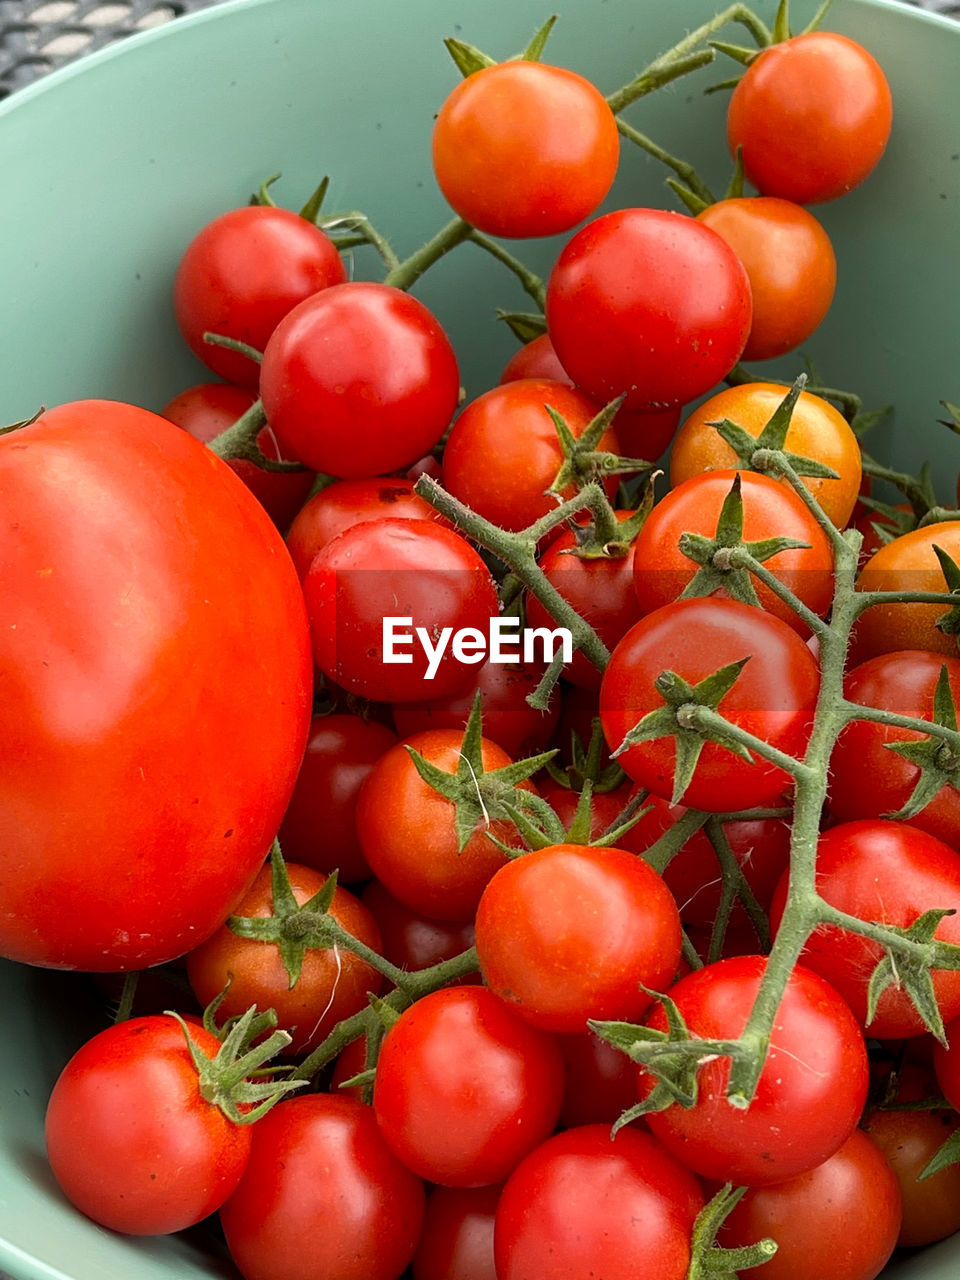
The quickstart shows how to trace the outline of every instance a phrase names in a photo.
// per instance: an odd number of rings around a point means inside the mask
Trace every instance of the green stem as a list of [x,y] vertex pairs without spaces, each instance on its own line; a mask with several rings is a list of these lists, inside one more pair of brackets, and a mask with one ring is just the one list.
[[409,289],[425,271],[453,248],[471,237],[473,229],[463,218],[456,217],[448,223],[430,240],[414,253],[391,269],[385,278],[384,284],[403,290]]
[[682,728],[695,729],[728,741],[734,741],[795,778],[805,775],[810,769],[804,762],[774,747],[763,739],[726,719],[722,714],[712,708],[695,703],[688,703],[677,710],[677,721]]
[[716,554],[723,559],[717,564],[716,556],[714,562],[719,568],[726,564],[733,568],[742,568],[747,570],[760,581],[801,619],[811,632],[821,637],[829,630],[829,625],[800,600],[782,581],[763,564],[741,546],[728,549],[722,549]]
[[681,160],[667,151],[653,140],[619,118],[617,124],[620,133],[631,142],[668,167],[683,181],[696,196],[707,205],[716,203],[716,198],[691,164]]
[[844,718],[844,723],[857,720],[868,721],[888,726],[910,730],[941,739],[950,745],[955,751],[960,749],[960,732],[931,720],[899,714],[884,709],[872,707],[843,700],[839,709]]
[[336,238],[337,248],[344,248],[365,243],[370,244],[380,256],[388,271],[392,271],[400,267],[400,260],[387,239],[373,225],[365,214],[358,210],[336,214],[322,220],[318,225],[326,232],[335,234],[337,226],[347,226],[356,232],[355,236]]
[[653,869],[662,874],[672,859],[686,843],[705,823],[710,815],[699,810],[689,809],[649,848],[640,855]]
[[493,238],[475,229],[471,229],[468,238],[508,268],[519,280],[525,292],[529,295],[542,313],[545,308],[545,286],[543,280]]

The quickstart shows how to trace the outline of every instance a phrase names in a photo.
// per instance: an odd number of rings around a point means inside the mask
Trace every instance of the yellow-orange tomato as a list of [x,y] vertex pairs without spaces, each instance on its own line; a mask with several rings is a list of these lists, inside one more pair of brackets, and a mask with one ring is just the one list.
[[750,333],[742,358],[749,361],[776,357],[795,349],[816,330],[830,307],[836,285],[836,259],[830,239],[818,220],[800,205],[776,197],[730,198],[711,205],[700,213],[697,219],[712,228],[729,244],[744,265],[752,288],[753,310]]
[[[735,468],[740,464],[733,450],[710,424],[727,418],[757,438],[789,389],[784,384],[757,382],[724,389],[698,407],[683,423],[675,439],[670,463],[670,478],[672,487],[704,471]],[[794,410],[784,447],[791,453],[815,459],[838,473],[839,479],[805,477],[805,484],[837,527],[844,529],[856,504],[861,478],[861,454],[857,439],[839,411],[818,396],[803,391]]]
[[[863,568],[857,585],[860,590],[944,592],[948,588],[934,548],[938,546],[960,564],[960,522],[949,521],[929,525],[900,536],[876,551]],[[852,661],[860,663],[879,654],[903,650],[921,650],[958,656],[957,638],[938,629],[935,621],[948,611],[947,604],[892,603],[876,605],[867,610],[858,621],[854,637]]]

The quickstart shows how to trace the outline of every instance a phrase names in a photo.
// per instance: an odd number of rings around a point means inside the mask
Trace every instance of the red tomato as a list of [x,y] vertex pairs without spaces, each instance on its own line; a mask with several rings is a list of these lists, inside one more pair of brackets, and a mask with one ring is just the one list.
[[636,1100],[635,1069],[629,1057],[590,1030],[586,1034],[558,1036],[566,1070],[566,1085],[560,1119],[562,1127],[570,1128],[580,1125],[605,1123],[611,1126],[623,1112],[634,1106]]
[[439,323],[421,302],[400,290],[375,282],[349,282],[313,295],[293,309],[277,327],[266,346],[260,370],[260,392],[267,417],[286,456],[295,458],[317,471],[345,478],[377,476],[412,464],[439,442],[458,404],[460,382],[455,353]]
[[174,305],[181,332],[196,356],[215,373],[231,382],[256,388],[259,375],[258,364],[242,354],[203,341],[205,331],[239,340],[262,352],[279,321],[300,302],[319,291],[346,281],[346,270],[332,241],[316,226],[288,210],[265,206],[246,206],[220,215],[201,229],[188,246],[178,268],[174,288]]
[[[662,672],[671,670],[694,686],[725,665],[749,658],[736,682],[716,709],[731,722],[785,752],[802,755],[806,745],[819,686],[819,670],[815,658],[794,630],[765,611],[727,599],[683,599],[647,615],[629,631],[614,651],[602,682],[600,704],[604,733],[612,750],[620,746],[629,730],[648,713],[666,704],[653,683]],[[774,802],[790,784],[787,773],[757,757],[750,764],[723,747],[710,741],[703,747],[692,779],[681,799],[686,806],[722,813]],[[675,765],[675,737],[667,737],[631,746],[617,759],[629,776],[655,794],[670,799]]]
[[933,1063],[938,1082],[944,1094],[956,1110],[960,1110],[960,1070],[960,1019],[955,1019],[946,1028],[948,1048],[938,1044],[933,1049]]
[[497,1280],[493,1252],[494,1219],[501,1188],[496,1186],[462,1189],[436,1187],[428,1198],[423,1233],[413,1261],[413,1280]]
[[502,867],[486,886],[476,914],[476,945],[485,982],[521,1019],[551,1032],[586,1033],[588,1019],[636,1021],[651,1002],[642,987],[662,991],[673,981],[681,954],[681,926],[675,902],[659,875],[637,856],[620,849],[561,844],[525,854]]
[[745,267],[750,282],[753,310],[750,334],[741,357],[748,362],[776,357],[796,349],[814,333],[830,308],[836,285],[836,257],[829,237],[815,217],[797,203],[767,196],[721,200],[702,211],[697,219],[717,232],[731,247]]
[[565,1086],[561,1054],[553,1038],[517,1019],[493,993],[480,986],[461,986],[434,991],[407,1009],[387,1033],[380,1052],[374,1090],[374,1110],[383,1139],[404,1164],[428,1180],[450,1187],[478,1187],[502,1181],[525,1155],[550,1135],[556,1125]]
[[[495,584],[481,557],[465,539],[448,529],[422,521],[387,519],[351,527],[325,547],[314,559],[302,585],[308,611],[315,663],[327,677],[348,691],[366,698],[389,702],[418,701],[430,696],[446,696],[470,683],[474,668],[458,660],[450,636],[469,628],[486,637],[499,609]],[[394,664],[385,663],[384,629],[386,617],[400,618],[397,628],[409,637],[404,647],[396,644]],[[419,630],[435,650],[445,631],[446,646],[432,675]]]
[[[816,866],[817,891],[827,903],[860,919],[900,927],[911,926],[922,913],[937,908],[957,908],[960,903],[960,854],[924,832],[895,821],[865,820],[840,824],[822,833],[818,844]],[[802,955],[803,963],[829,981],[844,998],[862,1025],[866,1023],[868,982],[884,952],[878,943],[835,926],[820,925],[807,940]],[[869,1033],[881,1039],[910,1037],[925,1032],[924,1022],[900,982],[893,982],[881,995]],[[933,970],[931,975],[937,1002],[945,1022],[960,1015],[960,970]],[[960,944],[960,914],[943,918],[936,931],[936,938]],[[771,923],[775,931],[782,916],[788,884],[787,873],[776,890],[771,908]]]
[[727,123],[728,140],[733,154],[742,146],[746,178],[764,194],[806,204],[836,199],[861,183],[875,167],[885,149],[892,123],[892,99],[886,79],[874,56],[853,40],[834,32],[813,31],[765,48],[747,69],[730,99]]
[[[617,821],[630,796],[631,786],[628,782],[609,792],[594,792],[591,797],[591,825],[587,843],[596,840]],[[566,829],[574,820],[581,797],[581,792],[555,782],[548,776],[537,785],[541,795],[550,805]],[[629,842],[629,832],[622,838],[623,847],[633,849]]]
[[[473,921],[438,921],[415,912],[393,897],[379,881],[372,879],[363,892],[362,901],[376,921],[382,940],[381,954],[392,963],[408,971],[422,970],[459,955],[476,943]],[[465,980],[477,982],[477,977]]]
[[598,218],[579,231],[562,251],[548,281],[546,307],[549,331],[559,359],[576,384],[602,404],[626,393],[628,409],[668,409],[699,397],[729,372],[739,358],[749,334],[751,319],[750,284],[742,264],[724,240],[711,229],[684,215],[652,209],[623,209]]
[[413,1257],[423,1223],[425,1197],[423,1184],[392,1155],[380,1136],[371,1110],[352,1098],[313,1094],[284,1101],[256,1124],[249,1165],[238,1189],[221,1210],[221,1220],[231,1256],[246,1280],[388,1280],[397,1280]]
[[[752,1186],[767,1186],[799,1175],[828,1159],[849,1138],[863,1109],[868,1083],[868,1065],[864,1038],[850,1010],[833,988],[811,970],[798,965],[792,972],[777,1015],[775,1031],[754,1098],[745,1111],[731,1106],[726,1096],[731,1060],[723,1057],[707,1057],[697,1074],[698,1101],[690,1109],[673,1102],[667,1109],[646,1116],[651,1130],[673,1155],[703,1177]],[[682,978],[669,992],[694,1038],[733,1039],[743,1032],[767,962],[764,956],[741,956],[709,965]],[[667,1020],[660,1004],[646,1021],[648,1025],[666,1032]],[[637,1075],[641,1097],[647,1096],[655,1079],[641,1067]]]
[[511,1175],[502,1192],[495,1219],[494,1246],[497,1280],[571,1280],[575,1277],[614,1277],[618,1280],[684,1280],[689,1269],[691,1229],[704,1201],[697,1179],[647,1134],[633,1129],[622,1129],[611,1142],[609,1125],[589,1125],[558,1134],[532,1152]]
[[[960,562],[960,522],[947,521],[928,525],[899,536],[877,550],[862,569],[857,588],[866,591],[922,591],[945,592],[948,588],[934,548],[938,546],[956,561]],[[953,657],[957,657],[957,638],[940,630],[935,624],[949,609],[949,605],[916,603],[882,603],[869,608],[858,619],[852,643],[853,661],[860,663],[879,654],[908,649],[924,650]]]
[[572,71],[531,60],[513,60],[481,69],[465,78],[446,99],[435,120],[432,149],[434,171],[443,195],[458,214],[480,230],[504,237],[536,237],[564,232],[595,211],[609,191],[616,174],[619,157],[619,136],[616,120],[605,98],[593,84]]
[[34,424],[0,439],[0,503],[7,533],[0,550],[0,668],[4,672],[0,716],[5,761],[0,780],[0,953],[28,963],[93,970],[141,969],[179,956],[217,928],[249,885],[266,854],[293,787],[309,721],[311,673],[302,595],[284,546],[262,508],[220,460],[166,420],[128,405],[89,400],[53,408]]
[[356,805],[360,787],[378,759],[397,742],[396,735],[378,722],[349,714],[332,714],[313,717],[305,754],[291,800],[280,827],[279,836],[284,853],[291,860],[328,874],[337,868],[342,884],[369,879],[370,870],[363,856],[356,829]]
[[[197,1070],[190,1055],[184,1030],[173,1017],[139,1017],[109,1027],[82,1046],[62,1071],[48,1103],[45,1131],[48,1156],[57,1181],[70,1201],[91,1219],[113,1230],[138,1235],[163,1234],[186,1229],[217,1210],[235,1189],[250,1157],[251,1128],[234,1124],[219,1107],[201,1097]],[[200,1026],[190,1026],[190,1037],[199,1050],[212,1060],[221,1043]]]

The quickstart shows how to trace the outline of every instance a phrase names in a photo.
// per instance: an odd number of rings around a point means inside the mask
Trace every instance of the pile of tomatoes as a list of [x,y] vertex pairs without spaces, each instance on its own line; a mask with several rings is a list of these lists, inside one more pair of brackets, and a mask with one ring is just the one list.
[[[927,1244],[960,1228],[960,1168],[944,1144],[960,1127],[960,972],[898,972],[879,944],[820,917],[788,982],[750,1106],[728,1098],[732,1043],[746,1026],[790,892],[792,767],[808,750],[820,696],[822,623],[835,603],[835,530],[859,528],[873,544],[859,587],[937,593],[960,587],[960,524],[870,502],[856,430],[828,395],[758,379],[738,364],[797,350],[829,310],[837,269],[828,236],[806,206],[843,196],[879,163],[892,122],[889,87],[867,50],[827,31],[791,36],[778,16],[775,42],[749,56],[728,108],[734,194],[718,201],[687,173],[684,213],[628,207],[597,215],[621,162],[617,114],[595,85],[540,60],[545,30],[522,58],[500,63],[453,41],[465,78],[439,110],[432,143],[436,179],[456,216],[437,245],[402,263],[366,221],[350,229],[384,258],[383,281],[349,280],[340,242],[314,203],[300,216],[261,199],[216,218],[186,247],[173,291],[183,337],[218,379],[182,392],[160,414],[107,401],[63,404],[0,438],[3,543],[0,952],[28,964],[128,975],[118,1020],[79,1049],[53,1089],[45,1129],[51,1166],[67,1197],[97,1223],[133,1235],[179,1231],[217,1212],[230,1253],[246,1280],[459,1280],[679,1280],[709,1272],[795,1280],[873,1280],[897,1245]],[[837,912],[960,945],[960,796],[954,739],[960,667],[953,616],[934,601],[877,605],[855,627],[843,696],[889,716],[854,720],[833,744],[817,860],[817,892]],[[470,237],[502,259],[540,305],[499,383],[463,405],[456,353],[435,316],[406,289],[435,258]],[[493,620],[508,616],[527,629],[572,628],[576,653],[488,657]],[[497,241],[572,232],[544,286]],[[649,1070],[636,1046],[689,1037],[708,1042],[698,1063]],[[753,468],[758,448],[787,454],[799,483]],[[656,500],[651,465],[671,444],[669,490]],[[385,619],[407,628],[389,653]],[[895,719],[937,722],[931,737]]]

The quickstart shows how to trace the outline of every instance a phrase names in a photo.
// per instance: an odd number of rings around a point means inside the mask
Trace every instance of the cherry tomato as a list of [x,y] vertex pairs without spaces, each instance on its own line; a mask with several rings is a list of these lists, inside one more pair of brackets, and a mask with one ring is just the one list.
[[745,269],[727,243],[710,228],[684,215],[652,209],[623,209],[595,219],[573,237],[561,253],[549,277],[546,301],[548,328],[559,359],[576,384],[603,405],[624,393],[628,409],[666,409],[699,397],[727,374],[738,360],[748,337],[751,320],[750,286]]
[[[233,1123],[217,1105],[203,1099],[183,1028],[173,1017],[139,1017],[109,1027],[82,1046],[60,1074],[47,1107],[45,1132],[48,1156],[56,1179],[71,1202],[91,1219],[113,1230],[137,1235],[164,1234],[185,1229],[217,1210],[237,1186],[250,1156],[251,1128]],[[215,1058],[221,1043],[199,1025],[188,1028],[191,1040],[207,1058]]]
[[[948,591],[946,581],[934,548],[938,546],[956,561],[960,561],[960,523],[949,521],[928,525],[897,537],[877,550],[862,569],[857,588],[866,591]],[[862,662],[879,654],[908,649],[924,650],[957,657],[957,637],[940,630],[935,623],[950,610],[950,605],[915,603],[876,604],[862,614],[857,623],[852,645],[853,661]]]
[[[806,476],[804,483],[836,526],[844,529],[856,503],[862,472],[860,444],[842,415],[825,400],[810,393],[802,392],[795,408],[783,447],[792,453],[819,461],[839,473],[839,480]],[[698,407],[683,423],[674,441],[670,465],[670,480],[673,487],[704,471],[736,467],[736,455],[711,424],[727,418],[757,437],[787,393],[788,387],[773,383],[751,383],[722,390]]]
[[559,1049],[553,1038],[520,1020],[486,987],[461,986],[437,990],[408,1008],[386,1034],[379,1057],[374,1092],[374,1110],[383,1139],[404,1164],[428,1180],[450,1187],[478,1187],[502,1181],[527,1153],[548,1137],[556,1125],[564,1090],[564,1069]]
[[[591,818],[590,831],[586,843],[598,840],[601,835],[615,824],[630,797],[632,785],[628,782],[610,791],[594,792],[591,796]],[[582,792],[558,783],[548,776],[542,781],[538,781],[538,789],[543,799],[548,802],[566,829],[574,820]],[[629,832],[620,840],[624,848],[633,848],[628,842]]]
[[629,1057],[593,1032],[557,1036],[566,1069],[566,1085],[560,1119],[561,1125],[567,1128],[589,1124],[613,1124],[623,1112],[633,1107],[636,1101],[635,1068]]
[[304,608],[299,586],[278,533],[252,495],[218,458],[168,421],[140,409],[107,401],[86,401],[53,408],[32,425],[0,438],[0,503],[7,533],[0,550],[0,668],[4,672],[0,714],[4,759],[0,781],[0,953],[28,963],[97,971],[148,967],[183,954],[218,927],[249,885],[267,852],[293,787],[309,721],[311,681]]
[[[693,686],[730,663],[749,658],[731,689],[722,697],[716,710],[731,722],[785,752],[803,756],[819,687],[819,669],[811,652],[792,628],[763,610],[731,600],[694,598],[681,600],[647,615],[628,632],[614,651],[603,678],[599,703],[604,732],[611,749],[619,748],[629,731],[648,713],[667,704],[653,683],[663,671],[672,671]],[[681,799],[686,806],[722,813],[775,802],[790,783],[782,769],[756,757],[749,763],[719,744],[707,742],[701,751],[694,774]],[[617,759],[629,776],[660,798],[671,799],[676,756],[675,735],[632,745]]]
[[615,117],[600,91],[575,72],[531,60],[513,60],[481,69],[465,78],[442,104],[434,126],[432,149],[434,171],[443,195],[458,214],[480,230],[504,237],[533,237],[563,233],[594,212],[609,191],[616,174],[619,157],[619,136]]
[[256,1124],[247,1172],[220,1214],[230,1254],[246,1280],[389,1280],[397,1280],[412,1259],[422,1228],[425,1200],[423,1183],[394,1157],[381,1138],[371,1110],[354,1099],[323,1094],[312,1094],[283,1101]]
[[956,1110],[960,1110],[957,1105],[960,1100],[960,1018],[951,1021],[946,1030],[947,1046],[936,1044],[933,1050],[933,1065],[939,1085],[947,1099]]
[[735,198],[718,201],[698,215],[698,220],[718,233],[731,247],[745,267],[750,283],[753,305],[751,330],[742,355],[746,362],[771,358],[793,351],[813,334],[829,310],[836,286],[836,259],[830,239],[816,218],[798,204],[768,196],[749,198]]
[[264,206],[246,206],[220,215],[201,229],[189,244],[178,267],[174,288],[174,306],[180,330],[194,354],[212,371],[232,383],[256,388],[259,377],[258,364],[242,354],[204,341],[205,331],[239,340],[262,352],[279,321],[302,301],[321,290],[347,281],[346,271],[335,245],[318,227],[286,209]]
[[285,456],[296,458],[314,470],[345,478],[376,476],[410,465],[439,442],[457,406],[460,382],[456,356],[446,335],[427,307],[405,292],[377,282],[348,282],[314,294],[294,308],[278,325],[266,346],[260,370],[260,391],[265,411]]
[[[437,921],[414,911],[393,897],[379,881],[371,880],[362,893],[361,899],[376,921],[382,940],[381,954],[392,963],[409,971],[424,969],[459,955],[475,944],[475,931],[473,921]],[[476,982],[478,977],[465,980]]]
[[730,100],[727,123],[728,140],[733,154],[742,146],[746,178],[764,194],[805,204],[833,200],[857,186],[871,173],[883,153],[891,131],[892,103],[889,86],[879,64],[863,46],[837,32],[813,31],[776,44],[762,51],[745,71]]
[[[746,1110],[733,1107],[726,1098],[731,1059],[710,1056],[697,1073],[697,1101],[690,1109],[673,1102],[667,1109],[646,1116],[650,1129],[671,1153],[704,1178],[763,1187],[790,1179],[819,1165],[842,1146],[856,1126],[867,1095],[868,1067],[864,1037],[847,1005],[829,984],[800,964],[791,973],[776,1019],[775,1030],[754,1097]],[[682,978],[669,992],[693,1036],[706,1039],[732,1039],[741,1034],[755,999],[766,964],[765,956],[741,956],[709,965]],[[647,1025],[666,1032],[668,1024],[661,1005],[647,1018]],[[639,1068],[640,1096],[645,1097],[653,1086],[653,1077]]]
[[487,1187],[463,1189],[436,1187],[428,1198],[423,1233],[413,1261],[413,1280],[497,1280],[494,1264],[493,1242],[495,1213],[501,1190],[499,1185]]

